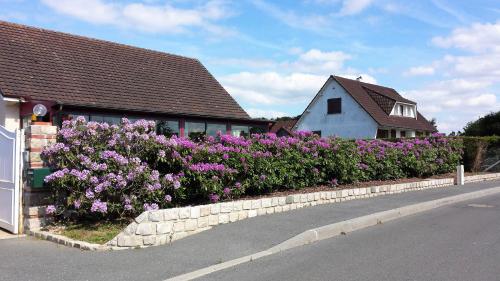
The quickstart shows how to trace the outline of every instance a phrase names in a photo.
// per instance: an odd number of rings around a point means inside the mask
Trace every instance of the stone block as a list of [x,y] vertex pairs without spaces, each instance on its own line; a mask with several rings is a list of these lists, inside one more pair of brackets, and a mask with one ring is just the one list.
[[278,206],[279,202],[279,201],[278,197],[275,197],[271,198],[271,207],[275,207]]
[[203,217],[198,218],[198,228],[201,228],[208,227],[209,223],[209,217],[207,216]]
[[173,227],[174,232],[181,232],[185,230],[185,222],[183,221],[177,221],[179,222],[174,222]]
[[275,212],[278,213],[282,212],[283,211],[283,207],[281,206],[276,206],[274,209]]
[[255,200],[252,200],[252,209],[257,209],[261,208],[261,200],[259,199]]
[[290,209],[290,205],[285,205],[282,207],[283,211],[284,212],[291,210]]
[[212,215],[215,215],[220,213],[220,205],[221,204],[218,203],[210,205],[210,211]]
[[239,213],[237,212],[233,212],[229,214],[229,220],[230,222],[234,222],[238,221],[239,217]]
[[279,197],[278,199],[278,203],[280,206],[284,206],[286,203],[286,197]]
[[238,215],[239,220],[245,219],[248,218],[248,212],[250,211],[244,210],[243,210],[239,212]]
[[307,195],[305,194],[301,194],[300,197],[300,203],[304,203],[307,202]]
[[262,204],[262,208],[267,208],[271,206],[271,198],[262,198],[261,200]]
[[290,204],[294,203],[294,195],[288,195],[285,200],[286,204]]
[[243,209],[246,210],[250,210],[252,207],[252,201],[250,200],[244,200],[243,203]]
[[163,212],[164,220],[166,221],[173,220],[177,220],[179,217],[179,209],[175,208],[171,208],[173,209],[169,209],[163,210]]
[[196,229],[197,229],[198,225],[198,223],[197,219],[188,219],[185,223],[185,230],[188,231],[192,231]]
[[316,201],[320,200],[320,194],[321,193],[317,192],[315,193],[314,194],[314,200]]
[[130,235],[134,235],[136,232],[138,224],[134,222],[133,222],[127,226],[123,231],[125,234]]
[[209,205],[205,205],[200,207],[200,215],[201,217],[208,216],[210,213],[210,207]]
[[219,224],[225,224],[229,222],[229,214],[220,214],[219,217]]
[[272,207],[268,208],[266,210],[267,215],[268,214],[273,214],[274,212],[274,208]]
[[173,234],[172,237],[172,241],[181,239],[187,236],[187,233],[185,232],[177,232]]
[[163,211],[159,211],[161,210],[157,211],[149,211],[149,217],[148,215],[149,221],[155,222],[159,222],[164,220]]
[[257,214],[258,216],[265,215],[267,213],[266,208],[261,208],[257,210]]
[[193,219],[199,218],[200,216],[200,207],[198,206],[194,206],[196,207],[191,207],[190,213],[190,217]]
[[314,201],[315,196],[314,193],[308,193],[307,196],[307,201],[309,202]]
[[143,245],[143,238],[139,236],[119,236],[117,240],[117,246],[122,247],[134,247],[138,246]]
[[248,216],[249,218],[256,217],[257,215],[257,210],[249,210],[248,212]]
[[142,223],[137,226],[136,234],[144,236],[156,234],[156,224],[152,223],[144,222],[146,223]]
[[211,215],[207,218],[209,218],[209,225],[211,226],[218,225],[219,223],[219,216],[217,215]]
[[232,211],[233,207],[233,202],[224,202],[226,203],[221,203],[220,206],[220,212],[223,213],[230,213]]
[[167,234],[172,232],[173,226],[173,222],[169,221],[168,222],[164,222],[160,223],[157,224],[157,231],[156,229],[157,234]]
[[148,236],[143,238],[143,244],[146,246],[156,245],[157,241],[156,236]]
[[145,211],[147,212],[144,212],[137,217],[136,216],[135,220],[137,223],[141,223],[147,221],[148,221],[149,213],[149,212]]
[[170,235],[158,235],[157,238],[158,245],[164,245],[170,243]]
[[183,207],[185,208],[180,208],[179,211],[179,218],[182,219],[186,219],[190,217],[191,213],[190,207]]
[[243,201],[237,201],[233,203],[233,211],[241,211],[243,208]]

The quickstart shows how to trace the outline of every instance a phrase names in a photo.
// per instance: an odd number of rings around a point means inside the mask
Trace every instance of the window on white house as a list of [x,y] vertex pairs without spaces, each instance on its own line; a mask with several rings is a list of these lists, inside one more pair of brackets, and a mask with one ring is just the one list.
[[333,98],[327,100],[327,114],[337,114],[341,113],[341,98]]
[[390,114],[392,115],[415,118],[416,114],[416,110],[414,105],[401,104],[397,103],[394,107],[393,112]]

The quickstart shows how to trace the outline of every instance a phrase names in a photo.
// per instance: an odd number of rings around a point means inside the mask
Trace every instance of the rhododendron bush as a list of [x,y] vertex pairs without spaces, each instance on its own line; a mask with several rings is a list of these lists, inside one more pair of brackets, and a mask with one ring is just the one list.
[[453,171],[461,158],[462,145],[460,140],[435,135],[424,139],[410,139],[393,142],[378,140],[345,140],[337,138],[321,138],[306,132],[298,132],[292,137],[278,137],[273,134],[255,134],[248,138],[221,135],[216,137],[206,137],[202,142],[194,142],[188,139],[155,135],[155,122],[142,120],[132,123],[123,118],[121,125],[109,125],[105,123],[87,122],[81,117],[71,121],[65,121],[58,133],[58,142],[42,151],[42,158],[54,171],[44,179],[52,190],[54,204],[47,208],[48,213],[71,213],[81,217],[103,218],[132,217],[144,211],[175,206],[228,200],[244,195],[257,195],[285,189],[297,189],[322,184],[335,185],[360,181],[394,179],[406,177],[426,176]]

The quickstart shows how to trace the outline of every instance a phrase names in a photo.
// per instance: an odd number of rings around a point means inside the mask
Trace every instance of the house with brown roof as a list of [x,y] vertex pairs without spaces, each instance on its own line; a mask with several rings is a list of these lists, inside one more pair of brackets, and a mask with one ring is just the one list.
[[251,118],[198,60],[181,56],[95,39],[58,32],[0,21],[0,124],[10,129],[26,127],[33,119],[33,107],[38,104],[44,105],[49,112],[40,120],[59,124],[66,119],[81,115],[91,121],[118,123],[121,118],[157,120],[161,132],[183,136],[202,134],[214,135],[219,131],[233,135],[248,134],[251,130],[267,131],[269,122]]
[[286,120],[282,120],[276,121],[272,126],[271,125],[270,132],[275,134],[280,137],[283,136],[289,136],[293,134],[293,128],[297,122],[298,118],[297,119],[293,118],[294,119]]
[[330,76],[326,82],[310,103],[294,126],[292,130],[312,131],[322,136],[335,136],[347,138],[389,138],[412,137],[426,135],[436,131],[434,126],[418,112],[416,103],[403,97],[395,90],[391,88],[336,76]]

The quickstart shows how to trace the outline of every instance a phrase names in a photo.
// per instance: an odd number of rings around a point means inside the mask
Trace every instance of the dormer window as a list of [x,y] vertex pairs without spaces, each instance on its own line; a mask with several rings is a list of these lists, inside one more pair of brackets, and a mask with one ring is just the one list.
[[391,113],[391,115],[415,118],[416,114],[416,106],[411,104],[396,103]]

